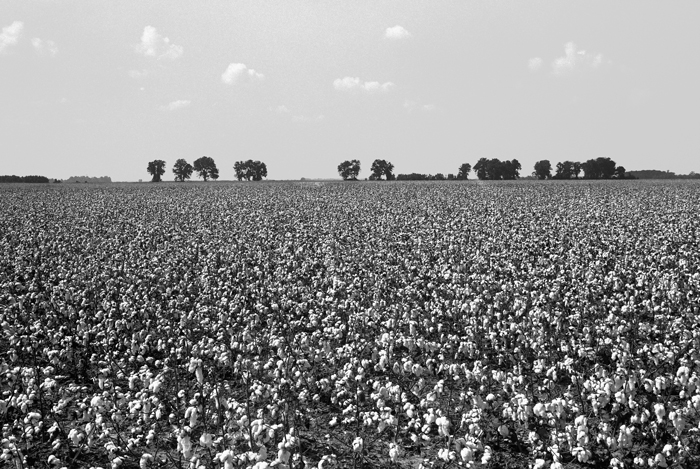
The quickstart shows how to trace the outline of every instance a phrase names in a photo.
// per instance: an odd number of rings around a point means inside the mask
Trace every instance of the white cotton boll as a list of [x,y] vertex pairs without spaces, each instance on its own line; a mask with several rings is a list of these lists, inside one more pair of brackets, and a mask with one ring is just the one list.
[[533,465],[533,469],[540,469],[544,468],[545,462],[545,460],[539,458],[535,460],[535,464]]
[[501,436],[504,437],[504,438],[509,436],[509,428],[505,425],[501,425],[498,427],[498,431]]
[[202,384],[204,380],[203,377],[203,370],[201,366],[198,366],[195,371],[196,377],[199,384]]
[[200,444],[205,447],[210,448],[212,447],[213,443],[211,434],[204,432],[200,437]]
[[484,450],[484,454],[482,456],[481,463],[485,465],[489,463],[492,458],[492,451],[490,447],[489,446],[485,446]]
[[353,440],[353,444],[352,444],[354,453],[355,452],[362,452],[364,443],[362,437],[358,437]]
[[537,403],[533,408],[533,413],[537,416],[543,419],[546,415],[546,409],[543,403]]
[[653,461],[655,464],[662,468],[664,468],[668,467],[668,465],[666,459],[664,455],[660,453],[657,453]]
[[464,447],[466,448],[462,448],[460,452],[460,456],[464,462],[471,462],[473,459],[473,450],[468,447]]
[[154,459],[152,455],[148,453],[144,453],[141,457],[139,463],[139,465],[140,469],[147,469],[147,468]]
[[400,455],[400,450],[398,446],[394,443],[390,443],[390,447],[389,454],[390,458],[393,463],[396,463]]
[[657,421],[662,422],[666,413],[663,403],[657,403],[655,404],[654,405],[654,411],[657,418]]

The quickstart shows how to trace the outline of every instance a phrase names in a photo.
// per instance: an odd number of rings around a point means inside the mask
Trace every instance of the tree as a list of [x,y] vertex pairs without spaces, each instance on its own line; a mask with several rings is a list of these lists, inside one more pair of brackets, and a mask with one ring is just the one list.
[[267,168],[265,163],[257,160],[255,161],[248,160],[247,162],[251,172],[253,181],[262,181],[263,177],[267,177]]
[[552,166],[549,160],[542,160],[535,163],[534,168],[534,172],[536,177],[541,180],[547,179],[551,178],[551,170]]
[[339,165],[337,169],[340,176],[345,180],[357,180],[358,175],[360,171],[360,160],[354,159],[350,161],[345,161]]
[[192,165],[188,164],[186,160],[182,159],[178,159],[175,163],[172,170],[175,175],[175,180],[182,182],[185,180],[190,178],[194,169]]
[[240,181],[243,179],[250,180],[247,173],[248,173],[246,162],[242,161],[237,161],[234,165],[234,169],[236,174],[236,178]]
[[381,180],[381,176],[385,176],[387,180],[391,180],[395,179],[393,172],[394,165],[391,163],[384,160],[376,159],[372,164],[371,169],[371,173],[370,180]]
[[474,166],[474,170],[479,180],[487,179],[487,168],[489,161],[487,158],[483,157],[478,160],[478,161]]
[[574,162],[573,165],[573,173],[576,179],[578,179],[582,169],[582,164],[579,162]]
[[521,169],[521,165],[517,159],[509,160],[503,162],[503,168],[502,175],[503,179],[514,180],[519,178],[519,172]]
[[604,179],[608,179],[612,178],[615,174],[616,168],[616,163],[611,159],[607,157],[597,157],[596,161],[600,170],[601,177]]
[[610,179],[615,175],[616,163],[608,157],[599,157],[594,160],[590,159],[581,165],[584,172],[584,179]]
[[614,177],[618,179],[625,179],[626,177],[626,169],[622,166],[617,166]]
[[574,163],[570,161],[566,161],[562,162],[558,162],[556,168],[556,172],[553,178],[556,179],[570,179],[574,173]]
[[162,160],[155,160],[148,163],[147,172],[152,175],[152,182],[162,182],[161,176],[165,173],[165,167],[166,163]]
[[236,173],[236,176],[239,181],[243,179],[256,181],[260,181],[263,177],[267,177],[267,168],[264,162],[249,160],[244,161],[237,161],[234,165],[234,169]]
[[472,169],[471,165],[468,163],[463,163],[459,168],[458,174],[457,175],[457,179],[462,180],[467,180],[468,176]]
[[203,156],[194,161],[193,169],[203,178],[206,183],[209,178],[216,180],[219,176],[218,169],[214,161],[211,157]]

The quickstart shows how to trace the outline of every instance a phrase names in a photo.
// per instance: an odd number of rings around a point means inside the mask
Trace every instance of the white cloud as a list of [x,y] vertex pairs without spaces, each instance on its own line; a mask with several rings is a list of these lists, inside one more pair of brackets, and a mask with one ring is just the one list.
[[321,114],[319,115],[310,117],[308,116],[298,115],[292,116],[292,121],[297,123],[314,122],[319,122],[324,120],[325,116]]
[[410,37],[411,35],[406,29],[399,25],[395,25],[397,26],[391,27],[386,29],[385,36],[386,38],[394,40],[402,39]]
[[245,64],[239,63],[231,63],[224,72],[221,77],[222,82],[229,85],[232,85],[241,80],[246,79],[249,81],[255,81],[264,79],[264,74],[257,72],[253,69],[249,69]]
[[2,34],[0,34],[0,52],[1,52],[8,47],[16,44],[22,31],[24,26],[23,22],[19,21],[15,21],[8,26],[2,28]]
[[55,57],[58,52],[58,48],[54,42],[50,40],[45,41],[39,38],[32,38],[31,42],[37,53],[42,54],[47,54],[52,57]]
[[159,59],[164,58],[173,60],[178,58],[183,54],[183,50],[182,46],[171,44],[169,38],[161,36],[157,31],[155,27],[149,25],[145,27],[141,38],[141,42],[136,47],[137,52],[149,57],[156,57]]
[[149,72],[146,70],[130,70],[128,73],[130,77],[136,79],[141,78],[147,76]]
[[192,101],[186,100],[178,100],[172,102],[165,106],[161,106],[161,110],[168,111],[173,111],[181,109],[186,107],[190,105]]
[[556,59],[552,64],[553,74],[560,76],[566,75],[580,65],[584,65],[594,69],[599,67],[602,64],[603,58],[602,54],[592,55],[583,50],[578,51],[575,44],[572,41],[565,44],[565,56]]
[[403,107],[409,112],[418,111],[431,112],[435,110],[436,106],[433,104],[420,104],[415,101],[409,100],[408,99],[404,101]]
[[538,57],[533,57],[535,58],[531,58],[528,62],[528,68],[533,72],[538,70],[541,68],[543,61],[542,59]]
[[382,84],[376,81],[368,82],[363,82],[357,77],[346,77],[334,80],[333,85],[336,90],[343,91],[348,91],[358,89],[368,92],[387,92],[395,86],[393,82],[386,82]]
[[283,105],[280,105],[274,108],[270,108],[271,110],[272,111],[279,115],[288,114],[290,113],[290,111],[287,107]]

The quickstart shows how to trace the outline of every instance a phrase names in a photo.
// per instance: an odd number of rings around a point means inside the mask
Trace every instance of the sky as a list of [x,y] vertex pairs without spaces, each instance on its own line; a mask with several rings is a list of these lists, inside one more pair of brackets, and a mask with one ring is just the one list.
[[531,174],[536,160],[577,161],[608,156],[627,169],[658,169],[684,173],[700,170],[700,3],[696,0],[667,2],[638,0],[608,1],[391,0],[147,1],[0,0],[0,174],[41,175],[62,180],[71,176],[109,176],[114,181],[148,180],[147,163],[158,158],[167,162],[165,180],[173,180],[172,164],[181,157],[190,162],[205,155],[215,159],[222,180],[235,179],[234,162],[250,159],[266,162],[269,179],[338,178],[337,166],[348,158],[361,160],[360,178],[369,177],[372,160],[380,158],[394,163],[394,173],[457,173],[461,163],[475,164],[481,157],[520,161],[523,175]]

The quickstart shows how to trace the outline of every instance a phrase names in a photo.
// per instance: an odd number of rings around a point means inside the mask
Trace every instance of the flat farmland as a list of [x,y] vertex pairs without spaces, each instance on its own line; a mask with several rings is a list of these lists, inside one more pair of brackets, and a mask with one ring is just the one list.
[[199,468],[450,468],[699,467],[700,457],[700,184],[692,181],[544,181],[490,182],[471,181],[415,183],[186,183],[87,185],[6,185],[0,188],[0,467]]

